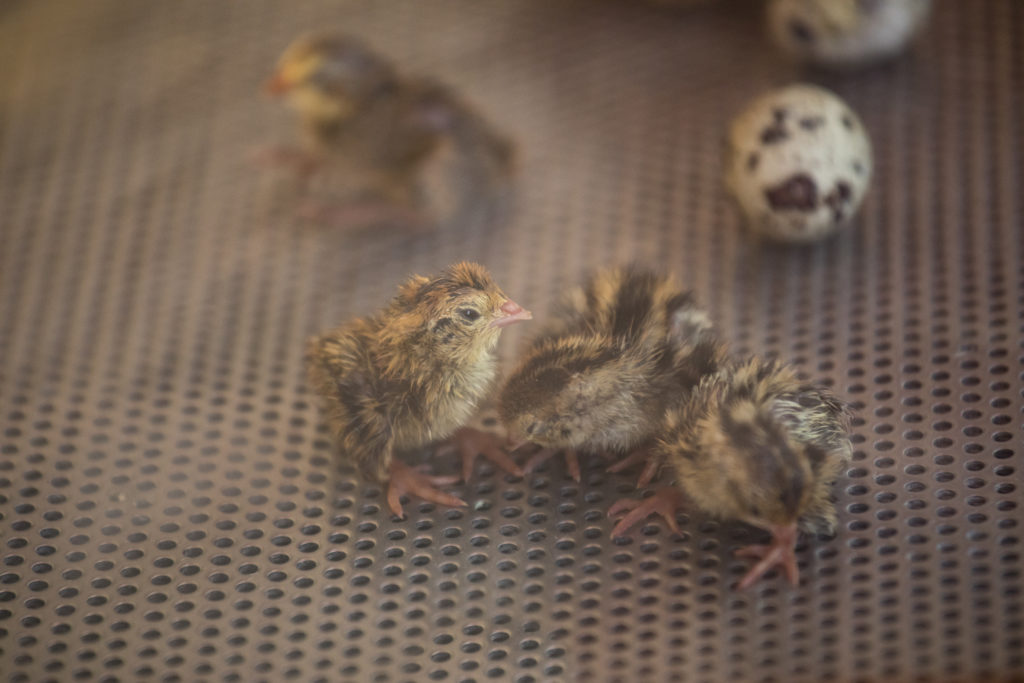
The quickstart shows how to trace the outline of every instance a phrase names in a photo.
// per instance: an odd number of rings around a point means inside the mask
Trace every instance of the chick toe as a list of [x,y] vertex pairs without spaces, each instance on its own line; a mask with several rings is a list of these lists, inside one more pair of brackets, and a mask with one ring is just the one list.
[[436,487],[457,482],[460,478],[453,476],[436,476],[425,474],[397,460],[393,460],[390,467],[390,475],[387,496],[388,505],[393,514],[400,518],[405,518],[400,497],[405,494],[414,495],[425,500],[449,507],[466,507],[468,504],[460,498],[440,490]]
[[658,489],[653,495],[643,499],[622,499],[613,504],[607,512],[607,517],[612,518],[623,512],[628,511],[612,530],[611,535],[613,539],[622,536],[632,527],[650,515],[657,514],[664,518],[667,525],[674,534],[683,535],[675,518],[676,511],[681,508],[685,501],[684,495],[676,489],[671,487],[664,487]]
[[796,537],[795,532],[791,537],[787,536],[780,537],[776,536],[771,544],[765,545],[757,544],[743,547],[736,550],[734,555],[738,557],[751,557],[758,558],[758,562],[747,572],[738,584],[738,589],[743,590],[751,586],[762,576],[776,566],[781,567],[790,583],[795,586],[799,584],[799,571],[794,550]]
[[462,461],[462,481],[468,481],[472,474],[474,461],[479,455],[489,460],[502,470],[516,476],[522,477],[526,473],[512,459],[501,446],[498,437],[490,433],[470,428],[462,428],[457,431],[453,438],[453,443],[460,453]]
[[637,449],[625,457],[606,468],[606,472],[611,473],[618,473],[638,463],[645,463],[650,455],[643,449]]
[[649,446],[645,446],[634,451],[626,457],[608,467],[606,471],[610,473],[618,473],[638,463],[642,463],[643,467],[637,481],[637,489],[646,487],[656,476],[661,466],[661,459],[657,457]]
[[575,450],[570,449],[546,448],[542,448],[531,456],[522,469],[526,473],[531,473],[540,465],[561,452],[565,458],[567,471],[573,480],[577,482],[581,482],[581,470],[578,455]]

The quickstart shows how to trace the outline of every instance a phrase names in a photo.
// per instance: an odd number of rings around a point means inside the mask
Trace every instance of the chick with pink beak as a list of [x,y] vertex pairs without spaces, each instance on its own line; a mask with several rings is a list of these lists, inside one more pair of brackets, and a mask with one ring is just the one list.
[[522,307],[511,299],[508,299],[500,307],[500,311],[504,314],[496,319],[490,324],[494,327],[502,328],[518,322],[532,319],[532,313]]

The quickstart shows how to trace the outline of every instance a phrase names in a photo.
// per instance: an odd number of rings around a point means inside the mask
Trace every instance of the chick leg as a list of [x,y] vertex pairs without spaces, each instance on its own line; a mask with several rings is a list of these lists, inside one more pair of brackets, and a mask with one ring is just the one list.
[[460,478],[453,476],[433,476],[424,474],[394,458],[391,463],[387,499],[389,507],[393,514],[404,519],[404,514],[400,497],[405,494],[413,495],[438,504],[453,507],[466,507],[467,503],[461,499],[438,489],[437,486],[451,484],[457,482]]
[[606,472],[617,473],[628,468],[635,464],[642,462],[644,465],[637,482],[637,488],[642,488],[648,485],[654,478],[660,469],[661,463],[661,459],[657,457],[649,446],[636,450],[626,457],[608,467]]
[[575,450],[571,449],[555,449],[543,448],[531,456],[523,468],[523,472],[530,473],[538,466],[560,452],[564,455],[568,472],[575,482],[581,482],[581,471],[577,454]]
[[524,472],[501,447],[498,437],[488,432],[470,428],[458,429],[452,439],[452,445],[459,451],[462,461],[462,481],[468,481],[472,474],[474,462],[477,456],[481,455],[492,462],[500,469],[516,476],[523,476]]
[[675,518],[676,511],[685,503],[685,496],[678,490],[672,487],[662,487],[651,496],[644,499],[635,499],[627,498],[619,500],[610,507],[607,514],[609,518],[616,516],[623,512],[628,512],[617,524],[613,529],[611,534],[613,538],[624,535],[630,528],[650,515],[656,513],[663,517],[671,531],[681,535],[681,531]]
[[799,584],[799,572],[794,550],[797,536],[796,524],[788,526],[778,527],[773,531],[773,542],[769,545],[752,545],[737,549],[734,554],[738,557],[754,557],[760,559],[747,573],[738,584],[739,589],[745,589],[752,585],[764,574],[772,568],[778,566],[782,567],[790,583],[795,586]]

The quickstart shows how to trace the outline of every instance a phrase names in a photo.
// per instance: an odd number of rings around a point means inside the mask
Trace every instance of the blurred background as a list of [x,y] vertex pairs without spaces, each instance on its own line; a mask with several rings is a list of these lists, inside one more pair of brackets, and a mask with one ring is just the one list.
[[[800,65],[771,43],[761,2],[724,0],[678,9],[622,0],[150,3],[9,0],[0,6],[0,461],[0,672],[10,681],[323,681],[1018,680],[1023,676],[1020,519],[1024,266],[1024,6],[1014,0],[936,1],[929,22],[901,56],[868,69],[827,71]],[[693,289],[737,351],[775,354],[855,403],[854,463],[835,487],[842,527],[836,539],[801,543],[802,586],[794,589],[776,577],[741,593],[732,587],[746,566],[730,552],[755,536],[749,528],[681,516],[682,538],[653,521],[632,537],[612,542],[604,510],[634,484],[591,461],[577,485],[557,459],[523,481],[479,465],[475,479],[453,490],[471,504],[463,511],[410,503],[405,521],[391,520],[378,487],[366,487],[335,457],[303,375],[303,344],[310,334],[381,306],[410,272],[428,273],[461,258],[486,263],[504,290],[542,320],[559,294],[596,266],[635,261],[674,272]],[[335,230],[295,216],[295,185],[251,163],[253,149],[295,139],[293,115],[260,92],[282,50],[300,33],[328,26],[359,36],[408,73],[432,75],[449,84],[517,143],[520,163],[514,211],[506,221],[444,225],[434,233]],[[833,89],[861,116],[874,145],[875,179],[851,229],[816,245],[789,247],[762,242],[745,230],[722,185],[726,124],[753,96],[798,80]],[[515,325],[500,348],[507,363],[531,329]],[[439,472],[459,470],[451,456],[435,462]]]

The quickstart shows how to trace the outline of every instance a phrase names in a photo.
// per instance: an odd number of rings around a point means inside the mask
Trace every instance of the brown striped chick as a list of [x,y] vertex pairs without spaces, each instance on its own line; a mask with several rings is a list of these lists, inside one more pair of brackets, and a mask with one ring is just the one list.
[[[557,452],[564,452],[572,478],[581,479],[577,452],[624,455],[643,447],[658,430],[665,408],[692,388],[703,375],[714,370],[720,358],[719,345],[700,322],[707,317],[693,305],[692,297],[679,291],[670,279],[636,268],[600,271],[582,287],[571,292],[562,306],[560,318],[533,345],[517,369],[510,375],[500,396],[499,410],[512,438],[539,445],[542,449],[523,467],[528,471]],[[654,476],[658,461],[652,461],[640,478],[645,481]],[[612,468],[617,471],[645,457],[634,455]]]
[[342,452],[370,480],[389,481],[388,502],[393,513],[402,517],[400,497],[405,492],[445,505],[466,505],[463,501],[435,487],[458,479],[431,477],[414,470],[393,457],[455,435],[456,445],[462,453],[465,472],[479,453],[511,472],[522,474],[492,436],[463,428],[492,387],[498,371],[495,349],[502,328],[532,316],[504,294],[481,265],[462,262],[431,278],[415,276],[403,285],[387,308],[370,317],[358,318],[309,341],[307,357],[310,381],[324,403],[326,421]]
[[[680,364],[681,384],[675,387],[677,399],[698,381],[702,373],[716,370],[722,351],[714,347],[716,334],[708,314],[698,306],[692,292],[684,291],[673,276],[659,273],[634,265],[603,269],[592,275],[583,285],[572,290],[562,301],[556,316],[555,330],[604,333],[631,338],[634,343],[659,343],[667,338],[676,352],[675,362]],[[644,465],[638,478],[637,488],[648,485],[661,467],[661,461],[648,447],[642,446],[608,468],[608,472],[620,472],[637,463]],[[698,353],[690,363],[687,358],[702,343],[701,352],[713,352],[709,362],[703,361]]]
[[[264,155],[268,162],[293,166],[303,179],[321,169],[330,170],[346,189],[345,200],[318,204],[310,200],[303,212],[309,217],[341,226],[391,221],[417,229],[432,227],[440,217],[427,215],[421,175],[427,162],[443,153],[450,141],[473,181],[492,181],[497,186],[511,178],[514,156],[511,143],[447,87],[427,79],[413,78],[399,74],[389,61],[353,37],[328,33],[305,35],[289,45],[265,89],[271,95],[284,95],[300,117],[303,135],[303,148],[276,148]],[[473,193],[466,187],[460,188],[463,202],[479,200],[481,187],[478,182]]]
[[645,500],[620,501],[609,510],[609,517],[631,509],[611,533],[616,537],[651,513],[662,514],[676,533],[675,510],[688,498],[696,509],[723,519],[742,521],[769,532],[774,537],[770,545],[754,545],[737,550],[737,555],[759,559],[738,584],[741,589],[749,586],[772,567],[781,566],[794,586],[798,581],[798,570],[794,551],[799,529],[812,533],[834,534],[838,518],[829,497],[831,484],[851,457],[849,434],[850,416],[848,406],[825,390],[800,381],[791,368],[775,361],[756,358],[730,364],[702,381],[687,402],[668,411],[666,429],[657,446],[676,474],[676,488],[663,488]]
[[705,311],[698,307],[692,293],[682,289],[674,277],[634,265],[599,270],[590,276],[583,285],[573,288],[560,302],[555,312],[555,319],[542,336],[549,336],[565,333],[596,333],[635,339],[646,339],[656,342],[667,338],[680,348],[714,336],[711,320]]

